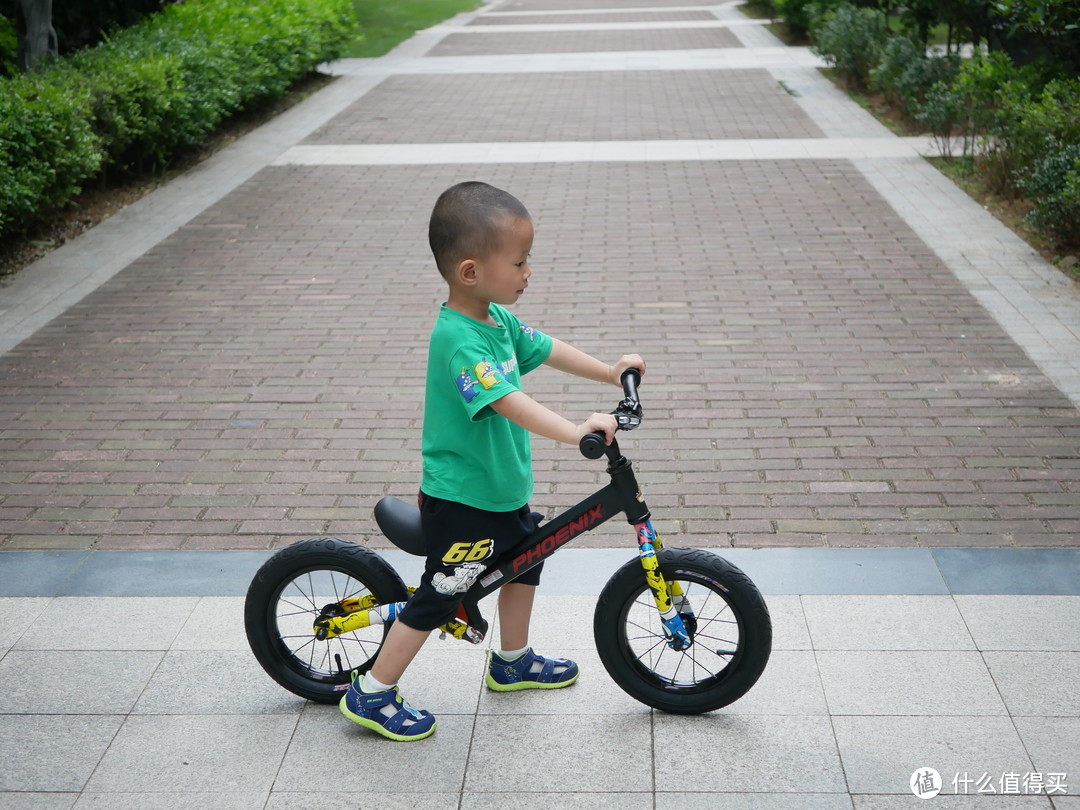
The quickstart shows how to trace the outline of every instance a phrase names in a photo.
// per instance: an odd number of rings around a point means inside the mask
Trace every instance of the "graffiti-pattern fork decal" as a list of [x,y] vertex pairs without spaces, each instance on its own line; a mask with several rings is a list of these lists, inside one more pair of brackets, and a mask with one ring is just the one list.
[[669,585],[664,579],[660,571],[656,551],[662,547],[662,542],[655,532],[649,520],[635,525],[639,547],[639,557],[645,573],[646,580],[661,618],[667,638],[668,646],[675,650],[683,650],[689,647],[692,642],[683,617],[692,615],[690,605],[678,582],[673,582]]

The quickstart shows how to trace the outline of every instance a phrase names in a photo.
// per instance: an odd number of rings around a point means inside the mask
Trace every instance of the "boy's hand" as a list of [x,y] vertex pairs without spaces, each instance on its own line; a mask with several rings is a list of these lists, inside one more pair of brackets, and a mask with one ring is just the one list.
[[640,375],[644,377],[645,369],[645,363],[642,357],[636,353],[622,356],[611,368],[611,375],[608,381],[619,388],[622,385],[621,380],[623,373],[628,369],[637,369]]
[[578,441],[586,435],[590,433],[599,433],[605,436],[605,444],[610,445],[615,435],[617,428],[617,422],[614,415],[610,414],[594,413],[582,424],[578,426]]

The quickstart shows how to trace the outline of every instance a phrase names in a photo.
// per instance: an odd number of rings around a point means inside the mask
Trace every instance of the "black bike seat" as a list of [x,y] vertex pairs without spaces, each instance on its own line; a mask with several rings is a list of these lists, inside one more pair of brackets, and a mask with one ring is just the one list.
[[420,510],[414,505],[410,505],[396,498],[387,496],[379,500],[374,509],[375,519],[384,536],[400,549],[417,556],[426,556],[426,550],[421,525]]

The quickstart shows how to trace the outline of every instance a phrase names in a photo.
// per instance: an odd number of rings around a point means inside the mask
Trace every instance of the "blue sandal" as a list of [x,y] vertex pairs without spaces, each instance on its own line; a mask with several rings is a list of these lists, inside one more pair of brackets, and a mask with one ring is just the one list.
[[[489,656],[489,666],[485,681],[489,689],[496,691],[517,691],[527,689],[554,689],[569,686],[577,680],[579,673],[578,664],[567,659],[550,659],[537,654],[530,648],[515,660],[507,661],[492,650]],[[533,666],[537,661],[541,665],[537,668]]]
[[351,686],[339,703],[339,709],[344,716],[356,723],[395,741],[411,741],[426,738],[435,732],[436,719],[429,711],[413,709],[400,697],[396,686],[388,690],[372,693],[363,692],[360,687],[360,677],[354,675]]

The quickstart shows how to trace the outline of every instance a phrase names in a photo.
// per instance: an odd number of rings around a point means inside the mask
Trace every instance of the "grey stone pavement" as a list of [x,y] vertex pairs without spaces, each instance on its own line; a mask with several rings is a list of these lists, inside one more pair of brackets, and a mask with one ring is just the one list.
[[[942,807],[1080,807],[1080,291],[925,162],[926,140],[895,137],[825,80],[809,50],[785,47],[729,3],[646,0],[503,0],[419,34],[382,59],[336,62],[337,82],[21,274],[0,295],[0,807],[373,807],[885,808],[920,803],[908,786],[912,773],[934,767],[943,777]],[[625,441],[667,544],[713,548],[746,569],[767,596],[777,635],[765,677],[743,700],[702,718],[656,714],[619,692],[600,665],[590,639],[594,598],[611,571],[631,556],[625,527],[610,523],[552,559],[539,599],[533,643],[583,663],[581,683],[560,693],[497,695],[482,690],[483,649],[433,640],[402,683],[407,698],[441,716],[435,737],[409,746],[390,744],[273,685],[246,651],[240,605],[251,574],[272,551],[303,537],[332,534],[385,549],[369,517],[376,499],[415,491],[426,333],[442,286],[426,253],[426,217],[439,190],[470,177],[501,184],[523,199],[537,223],[533,279],[520,316],[606,359],[634,349],[647,357],[646,426]],[[552,514],[598,486],[602,471],[567,449],[537,441],[537,507]],[[531,393],[570,416],[614,405],[613,393],[542,370],[531,376]],[[417,562],[387,550],[408,580]]]

